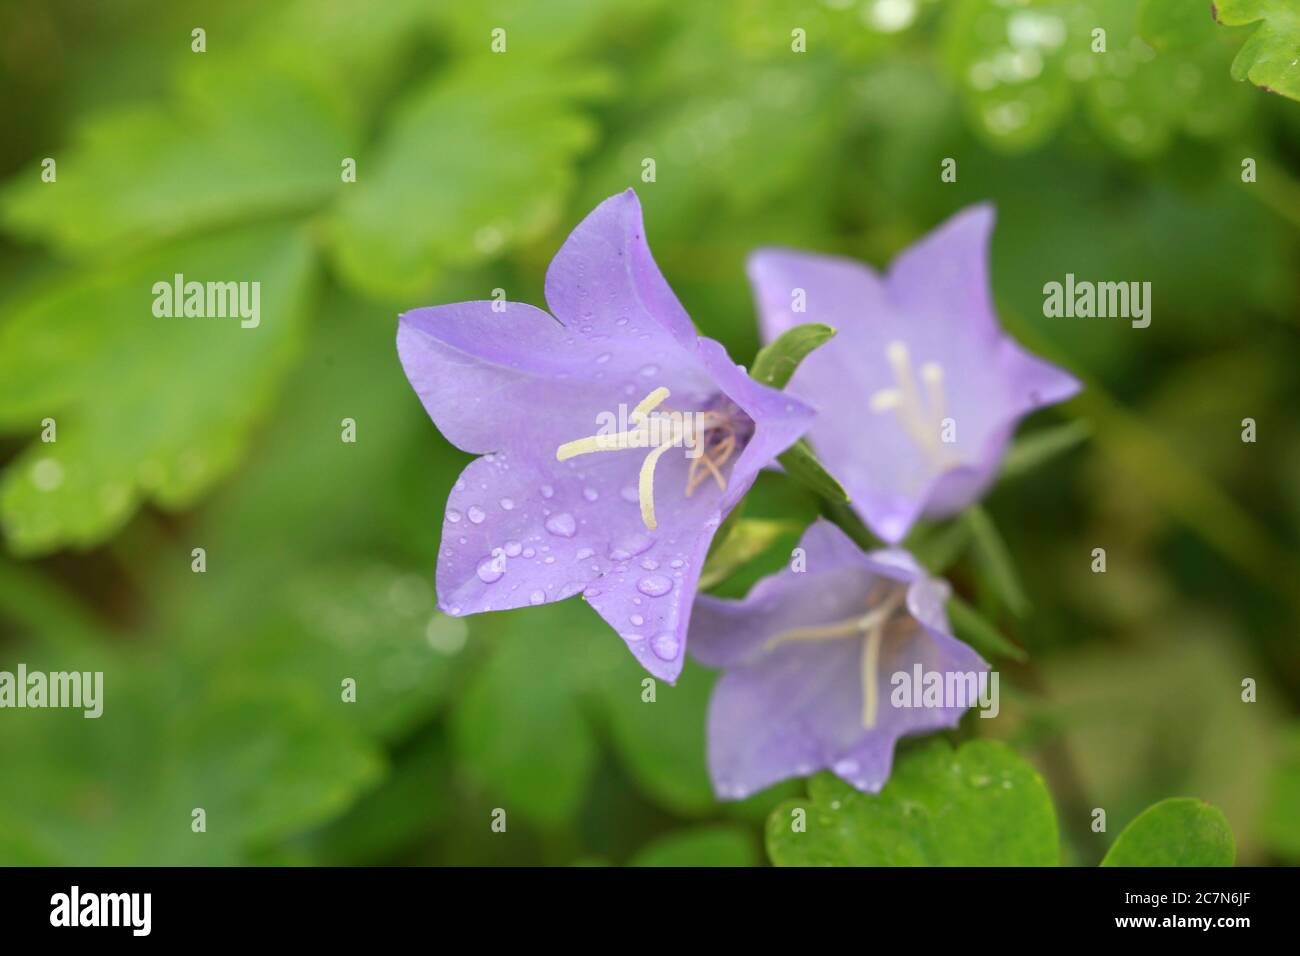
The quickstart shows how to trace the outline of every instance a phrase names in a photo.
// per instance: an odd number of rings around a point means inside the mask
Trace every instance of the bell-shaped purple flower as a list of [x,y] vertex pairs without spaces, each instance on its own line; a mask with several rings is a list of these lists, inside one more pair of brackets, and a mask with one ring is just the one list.
[[716,341],[699,336],[650,255],[637,196],[630,190],[602,202],[571,234],[548,267],[544,293],[552,315],[516,301],[476,301],[414,310],[400,317],[396,346],[406,374],[435,425],[459,448],[480,456],[463,471],[447,503],[437,566],[437,590],[441,608],[456,615],[544,604],[581,593],[653,675],[673,682],[683,665],[687,626],[702,565],[716,528],[763,468],[807,431],[813,412],[797,400],[751,380]]
[[736,800],[779,781],[829,769],[863,792],[878,792],[888,778],[898,738],[956,725],[969,705],[990,700],[988,666],[974,651],[951,635],[944,608],[949,593],[946,583],[933,579],[901,548],[864,553],[838,527],[819,518],[805,533],[791,566],[759,581],[743,600],[698,597],[689,635],[692,656],[705,665],[725,669],[711,698],[708,719],[708,764],[717,795]]
[[988,247],[995,214],[989,205],[964,209],[901,254],[882,277],[863,263],[838,257],[773,249],[756,251],[747,266],[757,300],[763,338],[769,342],[794,325],[817,321],[837,328],[838,336],[806,358],[787,387],[819,411],[808,438],[822,462],[845,488],[856,511],[876,534],[891,544],[902,540],[917,517],[940,518],[955,514],[980,497],[996,477],[1004,452],[1019,420],[1037,408],[1065,400],[1080,388],[1067,372],[1028,353],[1002,331],[995,317],[989,283]]

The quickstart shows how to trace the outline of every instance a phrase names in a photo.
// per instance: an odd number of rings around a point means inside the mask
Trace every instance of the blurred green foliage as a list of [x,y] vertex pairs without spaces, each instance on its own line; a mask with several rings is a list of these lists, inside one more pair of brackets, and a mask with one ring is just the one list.
[[[734,3],[290,0],[286,3],[18,0],[0,8],[0,229],[0,668],[104,670],[106,712],[0,711],[0,862],[757,864],[764,838],[775,862],[1099,862],[1122,826],[1168,796],[1192,795],[1224,810],[1240,863],[1299,862],[1300,382],[1300,118],[1296,16],[1284,0],[1218,0],[1218,25],[1200,0],[738,0]],[[395,358],[395,313],[409,307],[492,295],[541,304],[544,266],[567,232],[599,199],[637,187],[657,260],[699,326],[749,364],[759,344],[742,263],[752,247],[780,243],[884,262],[950,212],[979,199],[997,204],[992,276],[1004,323],[1029,346],[1077,371],[1088,387],[1069,407],[1041,415],[982,511],[911,542],[955,584],[965,635],[1001,662],[1004,696],[998,721],[968,720],[954,738],[994,734],[1005,741],[907,745],[886,794],[865,799],[828,777],[792,782],[735,805],[715,802],[704,770],[705,718],[712,675],[694,666],[646,703],[643,672],[581,602],[452,621],[435,613],[432,581],[442,503],[465,460],[426,419]],[[783,475],[763,476],[714,564],[718,593],[735,595],[778,566],[819,503]],[[263,282],[262,325],[153,317],[150,287],[176,274]],[[1042,318],[1042,286],[1070,272],[1087,279],[1152,281],[1153,324]],[[784,844],[775,834],[795,807],[862,818],[860,845]],[[971,815],[955,835],[932,812],[939,804]],[[938,779],[950,759],[986,768],[970,777]],[[1108,808],[1111,833],[1091,831],[1092,808]],[[973,781],[996,772],[1014,785],[990,791]],[[39,441],[44,418],[57,419],[57,443]],[[1239,440],[1245,417],[1259,424],[1256,444]],[[1257,682],[1258,703],[1241,702],[1242,679]],[[356,444],[339,441],[343,418],[356,421]],[[1090,572],[1096,547],[1107,549],[1107,573]],[[957,160],[957,182],[940,181],[943,159]]]

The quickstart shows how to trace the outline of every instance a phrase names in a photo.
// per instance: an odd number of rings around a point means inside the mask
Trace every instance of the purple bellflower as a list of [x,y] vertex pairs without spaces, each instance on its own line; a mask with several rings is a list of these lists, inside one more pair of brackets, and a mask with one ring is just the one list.
[[[953,726],[989,686],[988,664],[951,633],[944,609],[949,592],[946,584],[929,577],[907,552],[897,548],[864,553],[838,527],[820,518],[805,533],[801,542],[806,568],[789,567],[758,582],[742,601],[704,595],[698,597],[689,635],[692,656],[705,665],[725,669],[711,698],[708,717],[708,762],[714,789],[723,799],[739,799],[779,781],[828,768],[859,790],[877,793],[889,777],[895,744],[900,737]],[[922,697],[915,678],[922,675],[934,689],[936,675],[956,692]]]
[[954,515],[979,498],[997,476],[1004,452],[1019,420],[1035,409],[1067,399],[1079,390],[1079,383],[1065,371],[1028,353],[1002,331],[995,317],[989,283],[988,248],[995,212],[984,204],[960,212],[898,256],[884,276],[850,259],[775,249],[759,250],[750,257],[748,270],[757,301],[763,338],[770,342],[792,326],[816,320],[837,328],[837,337],[805,358],[787,388],[820,412],[807,437],[823,463],[845,488],[856,511],[876,534],[889,543],[900,542],[918,517],[937,519]]
[[580,594],[620,635],[651,675],[674,682],[683,664],[688,622],[706,552],[723,516],[739,501],[761,469],[805,433],[814,413],[803,403],[750,379],[716,341],[700,336],[650,255],[637,196],[630,190],[602,202],[570,235],[548,267],[544,292],[551,314],[517,302],[474,301],[414,310],[400,317],[396,346],[404,370],[429,415],[450,442],[477,457],[461,474],[447,502],[436,574],[440,607],[455,616],[543,604]]

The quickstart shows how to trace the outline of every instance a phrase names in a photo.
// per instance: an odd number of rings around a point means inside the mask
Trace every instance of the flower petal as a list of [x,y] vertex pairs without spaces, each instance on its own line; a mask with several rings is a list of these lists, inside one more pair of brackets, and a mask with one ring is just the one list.
[[[787,388],[819,411],[808,437],[822,461],[849,493],[854,508],[874,531],[888,542],[900,542],[918,517],[944,517],[970,504],[992,484],[1017,421],[1030,410],[1072,395],[1078,384],[1066,373],[1030,355],[1002,333],[994,314],[989,286],[988,247],[994,216],[992,208],[984,204],[960,212],[900,255],[883,280],[866,266],[841,258],[765,249],[751,257],[749,271],[759,306],[764,339],[769,341],[797,322],[818,321],[837,327],[839,335],[805,359]],[[921,403],[919,424],[898,408],[900,360]],[[934,373],[940,400],[933,402],[924,375]],[[791,306],[802,297],[807,312],[795,314]]]
[[652,336],[646,342],[667,333],[685,350],[694,350],[696,332],[690,318],[667,283],[654,260],[647,244],[639,198],[629,189],[602,202],[574,230],[550,263],[545,282],[545,295],[549,308],[566,326],[575,327],[591,335],[622,336],[629,333]]

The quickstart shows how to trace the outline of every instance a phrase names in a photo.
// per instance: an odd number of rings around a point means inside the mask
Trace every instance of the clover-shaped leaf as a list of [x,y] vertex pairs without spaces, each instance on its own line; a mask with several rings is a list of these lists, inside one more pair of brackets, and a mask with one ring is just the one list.
[[1008,746],[994,741],[972,741],[955,750],[944,740],[935,740],[898,757],[891,778],[878,795],[864,794],[828,772],[810,778],[808,799],[786,801],[770,815],[767,827],[767,850],[777,866],[840,865],[901,865],[1030,866],[1057,865],[1059,858],[1057,822],[1051,798],[1040,775]]
[[1240,49],[1232,65],[1232,76],[1238,80],[1248,79],[1260,88],[1300,100],[1300,9],[1290,0],[1216,0],[1213,7],[1218,23],[1230,26],[1257,24],[1256,28]]
[[1232,866],[1235,858],[1235,844],[1231,830],[1222,812],[1213,806],[1192,798],[1171,798],[1159,802],[1145,810],[1121,832],[1102,861],[1101,866]]

